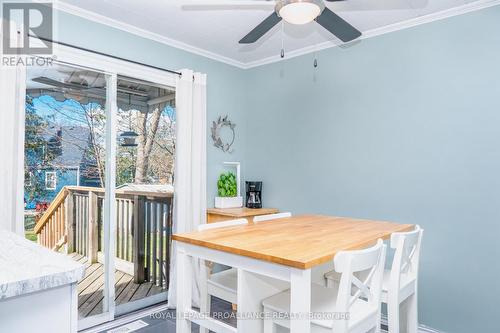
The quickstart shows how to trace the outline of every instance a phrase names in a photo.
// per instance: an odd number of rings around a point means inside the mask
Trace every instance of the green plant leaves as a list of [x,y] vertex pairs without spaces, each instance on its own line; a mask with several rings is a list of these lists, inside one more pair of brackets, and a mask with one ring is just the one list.
[[217,183],[218,187],[218,195],[221,197],[235,197],[237,194],[237,182],[235,174],[232,172],[226,172],[228,173],[223,173],[221,174]]

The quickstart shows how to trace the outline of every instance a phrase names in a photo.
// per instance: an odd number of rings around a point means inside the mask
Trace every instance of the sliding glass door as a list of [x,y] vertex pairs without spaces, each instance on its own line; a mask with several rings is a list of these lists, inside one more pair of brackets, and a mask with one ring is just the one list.
[[78,283],[78,329],[83,329],[112,320],[117,316],[148,306],[166,301],[169,280],[172,215],[175,144],[175,89],[177,78],[175,74],[65,46],[53,45],[57,60],[42,67],[26,67],[26,86],[22,85],[22,95],[26,94],[24,123],[24,221],[26,237],[51,250],[60,252],[86,266],[85,277]]
[[116,158],[116,238],[114,263],[116,272],[116,313],[121,314],[158,303],[166,301],[169,273],[170,244],[173,189],[175,138],[175,88],[134,78],[119,76],[117,82],[117,132],[118,136]]
[[63,253],[73,260],[85,265],[85,275],[78,285],[78,316],[83,326],[89,326],[109,318],[108,288],[107,265],[102,230],[108,228],[103,212],[105,199],[110,190],[106,188],[107,164],[106,134],[108,130],[107,101],[109,76],[99,71],[63,64],[53,64],[49,66],[27,68],[26,79],[24,171],[25,176],[24,191],[24,204],[26,237],[50,249]]

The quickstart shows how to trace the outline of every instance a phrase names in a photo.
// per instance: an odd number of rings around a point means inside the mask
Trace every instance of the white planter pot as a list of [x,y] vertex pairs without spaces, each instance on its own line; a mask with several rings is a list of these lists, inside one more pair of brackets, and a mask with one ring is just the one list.
[[243,206],[243,198],[242,196],[238,196],[236,197],[215,197],[215,208],[238,208]]

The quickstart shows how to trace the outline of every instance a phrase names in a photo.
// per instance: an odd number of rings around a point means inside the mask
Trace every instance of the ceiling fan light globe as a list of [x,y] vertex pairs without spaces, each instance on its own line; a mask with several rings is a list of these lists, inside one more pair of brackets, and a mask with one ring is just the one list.
[[309,23],[316,19],[321,13],[321,8],[316,3],[310,2],[289,2],[279,9],[279,15],[287,22],[292,24],[301,25]]

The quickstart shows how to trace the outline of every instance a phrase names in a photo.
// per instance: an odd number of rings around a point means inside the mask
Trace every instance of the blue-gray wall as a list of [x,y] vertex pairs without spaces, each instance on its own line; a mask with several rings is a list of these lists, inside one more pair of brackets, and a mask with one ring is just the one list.
[[[217,192],[216,184],[219,173],[224,170],[221,162],[228,161],[243,161],[246,135],[245,130],[244,96],[246,92],[244,88],[244,70],[229,65],[187,52],[104,25],[67,14],[59,11],[58,15],[56,36],[60,41],[113,55],[118,56],[152,65],[175,70],[187,68],[207,74],[207,109],[208,117],[207,121],[209,125],[220,115],[229,115],[230,119],[237,124],[236,137],[233,154],[227,154],[213,147],[211,143],[209,127],[207,129],[207,166],[207,198],[209,206],[213,206],[214,198]],[[242,174],[247,169],[242,165]]]
[[472,13],[365,40],[349,49],[334,48],[319,53],[319,69],[314,70],[312,54],[251,70],[247,74],[247,100],[250,107],[247,124],[246,176],[264,181],[264,204],[297,213],[318,213],[420,224],[425,229],[420,278],[420,322],[449,333],[498,332],[500,285],[495,282],[500,274],[499,245],[500,224],[500,6]]

